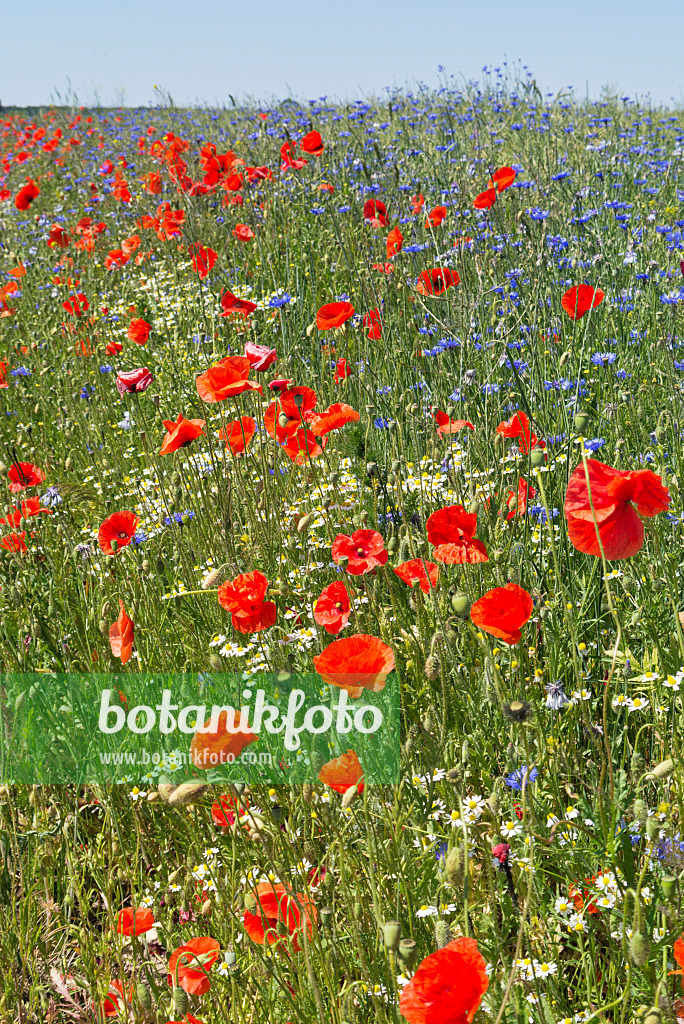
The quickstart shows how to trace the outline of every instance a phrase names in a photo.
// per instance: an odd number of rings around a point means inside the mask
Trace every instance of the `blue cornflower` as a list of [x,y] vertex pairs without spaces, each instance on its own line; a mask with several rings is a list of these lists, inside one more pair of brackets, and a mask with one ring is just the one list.
[[138,530],[134,535],[133,540],[137,547],[148,540],[148,535],[142,531]]
[[528,771],[528,767],[524,765],[504,778],[505,783],[511,788],[516,791],[521,791],[524,783],[527,788],[538,776],[538,770],[534,767]]
[[380,429],[388,429],[394,422],[394,420],[389,420],[382,417],[377,417],[374,421],[375,428]]
[[429,247],[429,243],[425,243],[419,244],[418,243],[402,247],[404,253],[414,254],[421,252]]
[[555,175],[551,176],[551,180],[554,181],[564,180],[566,178],[570,176],[571,172],[569,171],[562,171]]
[[595,452],[604,446],[606,442],[604,438],[595,438],[591,439],[585,440],[584,444],[586,449]]
[[23,366],[12,369],[11,374],[13,376],[20,376],[25,377],[31,375],[31,371],[26,367]]
[[107,373],[112,372],[113,368],[111,365],[103,365],[99,368],[101,373]]
[[291,301],[291,297],[288,293],[284,293],[279,296],[272,296],[268,303],[268,308],[280,308],[290,303]]
[[607,365],[611,365],[617,360],[617,353],[594,353],[591,357],[591,364],[604,366]]
[[531,219],[538,221],[543,221],[549,217],[550,211],[544,211],[537,207],[533,207],[528,210],[528,214]]
[[63,500],[59,493],[58,488],[53,485],[48,487],[47,491],[45,493],[40,499],[41,504],[51,507],[60,504]]

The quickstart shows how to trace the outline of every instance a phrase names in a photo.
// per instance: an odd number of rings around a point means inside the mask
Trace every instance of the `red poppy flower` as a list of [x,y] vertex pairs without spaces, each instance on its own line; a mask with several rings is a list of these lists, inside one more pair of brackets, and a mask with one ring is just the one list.
[[[239,804],[237,799],[224,793],[217,801],[212,804],[211,809],[212,819],[216,825],[225,828],[232,826],[237,821],[236,810],[239,814]],[[249,808],[249,803],[244,796],[242,799]]]
[[221,305],[224,311],[219,315],[226,317],[233,315],[241,315],[243,319],[247,319],[249,315],[257,309],[257,304],[246,300],[240,299],[228,290],[221,293]]
[[531,431],[529,419],[524,412],[519,411],[507,421],[501,423],[496,427],[496,432],[504,437],[518,440],[518,446],[521,453],[529,453],[534,447],[545,448],[545,442],[541,440]]
[[133,538],[140,519],[135,513],[128,511],[119,511],[108,517],[101,525],[98,532],[98,541],[101,549],[105,555],[113,555],[112,541],[117,540],[117,551],[130,544]]
[[237,224],[232,233],[235,238],[242,241],[248,241],[255,237],[255,233],[248,225],[242,224]]
[[100,1005],[100,1008],[105,1017],[123,1016],[128,1014],[128,1010],[126,1000],[131,1005],[133,998],[134,988],[133,984],[130,985],[127,994],[124,992],[124,984],[120,979],[115,979],[110,982],[107,994],[104,1000]]
[[477,947],[477,940],[460,936],[423,960],[410,981],[401,992],[399,1009],[402,1016],[411,1024],[471,1024],[489,984],[485,961]]
[[385,227],[387,224],[387,213],[385,204],[382,201],[369,199],[364,203],[363,210],[363,218],[374,227]]
[[644,527],[640,516],[650,518],[669,508],[670,498],[668,489],[662,485],[661,478],[650,470],[620,471],[592,459],[587,459],[589,482],[588,487],[584,465],[578,466],[569,479],[564,508],[571,542],[581,552],[601,557],[601,545],[607,560],[619,560],[631,557],[642,548],[644,537]]
[[119,598],[120,612],[118,618],[110,627],[109,634],[110,647],[114,657],[120,658],[122,665],[127,663],[131,659],[134,640],[134,624],[126,612],[123,601]]
[[212,249],[197,243],[190,247],[189,251],[193,268],[201,279],[205,279],[215,264],[217,259],[217,253]]
[[357,422],[360,417],[359,413],[350,406],[344,403],[335,403],[321,413],[309,413],[307,417],[308,426],[316,437],[324,436],[333,430],[339,429],[348,422]]
[[232,615],[232,625],[239,632],[244,634],[257,632],[270,628],[276,621],[277,610],[275,602],[264,601],[269,584],[265,575],[258,571],[239,575],[231,581],[223,583],[218,589],[218,603]]
[[219,439],[226,441],[226,448],[230,448],[233,455],[241,454],[245,451],[256,431],[256,421],[247,415],[231,421],[221,428],[218,434]]
[[495,203],[497,194],[496,189],[492,187],[477,195],[473,202],[474,209],[490,209]]
[[245,345],[245,350],[244,355],[249,361],[252,369],[258,372],[262,372],[269,368],[277,359],[277,353],[276,349],[270,349],[266,346],[259,345],[251,341],[247,341]]
[[389,259],[401,251],[404,239],[403,235],[398,227],[394,227],[389,233],[386,240],[386,250],[387,258]]
[[508,508],[507,520],[513,519],[516,515],[520,517],[526,515],[528,498],[534,498],[537,494],[535,487],[530,487],[525,479],[521,477],[519,479],[517,493],[512,490],[507,491],[506,504]]
[[684,935],[675,941],[673,951],[674,958],[681,970],[668,971],[668,975],[680,975],[681,977],[682,986],[684,989]]
[[207,370],[196,378],[197,391],[200,398],[206,403],[215,403],[251,390],[257,391],[263,395],[262,385],[248,379],[251,366],[249,358],[245,356],[228,356]]
[[118,933],[129,936],[142,934],[151,929],[154,924],[154,916],[151,910],[146,908],[139,909],[125,908],[119,912],[116,928]]
[[429,213],[426,220],[425,225],[426,228],[431,227],[438,227],[441,225],[447,214],[447,208],[443,206],[435,206]]
[[20,189],[15,198],[15,206],[18,210],[23,211],[27,210],[35,198],[40,194],[40,190],[35,181],[29,180],[27,184]]
[[527,591],[513,583],[508,583],[504,586],[491,589],[473,605],[471,611],[471,620],[478,627],[509,645],[517,644],[521,638],[521,627],[530,619],[533,609],[533,599]]
[[48,245],[61,248],[67,248],[71,241],[70,237],[59,224],[52,224],[47,241]]
[[434,269],[424,271],[419,275],[416,287],[420,294],[434,296],[440,296],[444,294],[447,289],[460,283],[460,276],[456,271],[445,268],[432,268]]
[[489,188],[495,188],[499,193],[510,187],[514,181],[516,176],[516,171],[510,167],[503,167],[494,172],[489,182]]
[[115,250],[110,250],[105,260],[105,269],[108,270],[115,266],[120,268],[126,265],[129,261],[130,257],[124,253],[122,249]]
[[393,570],[403,582],[412,587],[417,583],[422,591],[427,594],[436,587],[439,575],[439,568],[435,563],[418,558],[404,562]]
[[0,361],[0,388],[9,388],[9,383],[6,374],[8,365],[6,361]]
[[334,641],[313,659],[316,671],[326,683],[346,690],[352,698],[360,698],[365,688],[377,693],[384,688],[387,677],[394,669],[395,661],[392,648],[376,637],[362,634],[359,634]]
[[384,263],[376,263],[372,265],[372,269],[388,275],[394,272],[395,267],[393,263],[389,262]]
[[338,383],[351,375],[352,371],[345,358],[340,358],[336,364],[334,378],[334,382]]
[[293,383],[293,380],[284,378],[272,380],[268,385],[269,389],[280,393],[289,389]]
[[363,318],[363,325],[366,331],[366,335],[369,340],[379,340],[382,336],[382,327],[379,310],[377,308],[365,314]]
[[0,546],[6,550],[13,552],[22,554],[26,553],[28,549],[25,540],[26,533],[24,531],[20,533],[11,533],[0,540]]
[[195,732],[190,748],[190,754],[193,765],[200,770],[209,770],[220,765],[233,763],[247,746],[259,740],[258,735],[251,732],[248,726],[248,716],[243,723],[239,709],[222,710],[213,724],[211,718],[205,721],[201,730]]
[[474,425],[468,421],[462,420],[452,420],[444,411],[437,410],[434,415],[435,420],[437,424],[437,432],[439,436],[455,434],[467,427],[474,431]]
[[387,563],[389,553],[385,550],[383,536],[375,530],[365,529],[356,531],[350,536],[338,533],[332,544],[331,551],[332,560],[337,563],[344,557],[348,558],[347,572],[352,575],[363,575]]
[[147,367],[143,367],[128,372],[118,371],[116,378],[116,387],[122,398],[125,394],[134,393],[144,393],[152,382],[153,376]]
[[474,564],[489,561],[485,545],[474,537],[477,523],[477,515],[466,511],[463,506],[456,504],[436,511],[428,519],[426,525],[428,542],[435,546],[433,558],[444,564]]
[[87,298],[83,293],[79,292],[78,294],[72,295],[70,299],[63,302],[62,306],[67,312],[76,317],[80,318],[84,312],[89,309],[89,302]]
[[163,440],[160,455],[171,453],[176,451],[180,448],[188,445],[198,437],[203,435],[204,420],[187,420],[179,413],[176,421],[162,421],[167,431]]
[[162,179],[160,175],[149,171],[141,180],[144,188],[149,193],[155,195],[161,194],[162,190]]
[[146,344],[149,338],[151,328],[151,324],[140,318],[131,320],[127,332],[127,337],[132,341],[141,346]]
[[289,435],[281,450],[297,465],[305,465],[313,458],[321,455],[327,442],[327,438],[318,439],[310,430],[300,426],[293,433]]
[[15,462],[11,467],[8,473],[10,484],[9,491],[15,493],[39,485],[45,481],[45,473],[38,467],[33,464],[24,462]]
[[350,302],[344,301],[339,301],[326,304],[319,308],[316,317],[316,325],[319,330],[326,331],[340,327],[348,320],[354,316],[355,311],[353,306]]
[[220,945],[215,939],[208,937],[197,937],[175,950],[170,958],[168,966],[169,983],[175,987],[176,983],[189,994],[200,995],[205,994],[210,988],[210,980],[207,973],[216,961],[220,951]]
[[281,392],[277,400],[270,404],[264,416],[264,424],[269,435],[280,443],[284,443],[310,420],[317,402],[317,396],[313,390],[302,386],[298,386]]
[[[319,781],[342,795],[350,788],[358,783],[363,777],[364,772],[355,750],[349,749],[342,755],[324,764],[321,769],[318,776]],[[364,789],[364,783],[360,782],[357,790],[360,795]]]
[[324,147],[321,135],[318,131],[312,130],[301,139],[299,143],[300,149],[307,154],[318,157],[322,155]]
[[415,215],[421,210],[425,202],[424,197],[421,193],[411,198],[412,208],[411,212]]
[[40,499],[37,497],[32,497],[22,502],[20,509],[12,508],[10,512],[4,518],[0,518],[0,525],[18,527],[22,519],[27,519],[42,513],[49,514],[54,514],[52,509],[40,507]]
[[572,320],[580,319],[590,310],[600,305],[604,298],[604,292],[599,289],[595,289],[588,285],[583,283],[568,290],[563,296],[561,303],[563,309]]
[[335,581],[323,590],[316,602],[314,610],[314,620],[329,633],[334,635],[338,634],[347,623],[349,619],[351,611],[349,596],[345,585],[339,581]]
[[105,350],[107,354],[112,355],[117,355],[121,353],[123,346],[120,342],[113,341],[108,343]]
[[280,153],[282,160],[281,169],[283,172],[289,169],[300,169],[309,162],[300,157],[295,157],[296,149],[296,144],[288,141],[280,147]]
[[313,935],[313,924],[317,919],[317,910],[312,900],[303,893],[292,893],[281,883],[261,883],[250,893],[256,905],[254,912],[244,910],[244,927],[252,941],[260,945],[282,942],[284,937],[281,928],[291,937],[293,951],[300,951],[298,936],[306,926],[309,935]]

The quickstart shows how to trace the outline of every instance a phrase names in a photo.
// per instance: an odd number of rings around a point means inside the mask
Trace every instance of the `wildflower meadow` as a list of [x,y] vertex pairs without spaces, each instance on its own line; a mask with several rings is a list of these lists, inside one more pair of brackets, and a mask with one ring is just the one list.
[[[684,764],[679,730],[683,720],[684,114],[613,94],[596,101],[542,94],[532,79],[485,72],[482,81],[396,91],[347,104],[321,99],[246,106],[0,110],[0,708],[0,1021],[320,1024],[578,1024],[589,1021],[653,1024],[684,1019]],[[36,783],[17,781],[5,752],[36,734],[39,699],[57,749],[92,737],[63,686],[108,678],[107,714],[141,733],[132,703],[140,679],[179,678],[193,706],[223,677],[235,680],[243,706],[223,710],[203,746],[197,717],[192,747],[206,756],[190,779],[175,738],[115,783],[40,781],[41,755],[30,755]],[[288,745],[273,774],[239,773],[265,750],[263,707],[308,678],[325,724],[343,701],[335,746]],[[372,739],[388,693],[397,693],[396,760]],[[209,770],[208,756],[224,752],[233,774]]]

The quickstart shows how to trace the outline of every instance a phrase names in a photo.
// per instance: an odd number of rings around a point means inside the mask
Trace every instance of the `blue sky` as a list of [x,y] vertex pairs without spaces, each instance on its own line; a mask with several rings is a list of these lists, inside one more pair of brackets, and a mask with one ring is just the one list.
[[542,89],[556,92],[573,85],[576,96],[598,96],[603,85],[615,87],[622,95],[650,97],[656,102],[684,104],[684,15],[681,4],[666,0],[651,4],[629,0],[577,0],[570,4],[524,0],[478,2],[457,0],[346,0],[345,4],[305,0],[209,0],[193,3],[188,0],[93,0],[67,0],[67,4],[35,0],[27,7],[14,2],[3,12],[0,99],[4,105],[39,105],[76,93],[80,104],[141,106],[156,102],[155,86],[162,86],[178,105],[197,102],[220,106],[250,96],[265,100],[284,97],[345,99],[380,93],[385,86],[437,85],[440,64],[458,79],[479,77],[483,66],[527,64]]

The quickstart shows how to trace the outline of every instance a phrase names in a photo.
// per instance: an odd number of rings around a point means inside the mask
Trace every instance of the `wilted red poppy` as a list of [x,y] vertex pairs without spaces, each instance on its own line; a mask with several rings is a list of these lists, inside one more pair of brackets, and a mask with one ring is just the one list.
[[458,937],[424,959],[407,985],[402,989],[399,1008],[402,1016],[411,1024],[471,1024],[489,984],[485,960],[479,952],[475,938]]
[[352,575],[363,575],[386,563],[388,559],[388,553],[385,548],[382,536],[378,531],[367,529],[355,531],[351,536],[340,534],[336,536],[332,544],[331,553],[332,560],[338,564],[343,557],[348,559],[347,571]]
[[251,366],[249,358],[245,356],[228,356],[207,370],[196,378],[197,391],[200,398],[207,403],[216,403],[250,390],[257,391],[263,395],[262,385],[248,379]]
[[28,549],[25,540],[26,533],[23,531],[20,533],[11,533],[4,537],[0,541],[0,547],[9,551],[22,554],[26,553]]
[[151,929],[154,924],[154,916],[151,910],[147,908],[133,909],[135,908],[125,908],[119,912],[117,922],[116,929],[118,933],[129,936],[142,934]]
[[218,603],[231,614],[233,627],[242,634],[258,632],[269,628],[276,622],[277,608],[275,602],[265,600],[269,584],[265,575],[256,570],[249,573],[237,575],[232,581],[223,583],[218,590]]
[[517,516],[521,517],[526,514],[528,498],[534,498],[537,494],[535,487],[530,487],[525,479],[520,477],[518,483],[517,493],[512,490],[507,491],[506,504],[508,508],[507,521]]
[[226,441],[226,447],[230,449],[233,455],[241,454],[245,451],[256,431],[256,421],[247,415],[242,417],[228,422],[225,427],[221,428],[218,434],[219,439]]
[[386,250],[387,258],[389,259],[401,251],[404,239],[403,235],[398,227],[394,227],[389,233],[386,240]]
[[477,195],[473,202],[473,206],[477,209],[490,209],[495,203],[497,194],[496,189],[492,187]]
[[301,139],[299,143],[300,149],[307,154],[317,156],[321,156],[324,150],[324,147],[321,135],[318,131],[312,130]]
[[148,322],[141,318],[137,318],[130,321],[126,336],[132,341],[141,346],[146,344],[150,336],[151,326]]
[[133,512],[125,510],[114,513],[99,526],[98,537],[99,546],[105,555],[113,555],[112,541],[117,540],[117,551],[130,544],[135,534],[140,518]]
[[307,417],[307,423],[314,435],[318,437],[324,436],[333,430],[339,429],[348,422],[357,422],[360,417],[359,413],[350,406],[344,403],[334,403],[321,413],[309,413]]
[[482,596],[471,608],[471,620],[477,627],[511,645],[517,644],[521,638],[521,627],[530,619],[533,609],[533,601],[531,595],[518,585],[509,582],[505,586],[492,589]]
[[187,420],[179,413],[176,421],[162,421],[167,431],[163,440],[160,455],[171,453],[176,451],[180,448],[188,445],[198,437],[203,435],[204,420]]
[[436,511],[428,519],[426,525],[428,542],[436,547],[432,557],[443,564],[476,564],[489,561],[485,545],[474,537],[477,523],[477,514],[467,512],[463,506],[456,504]]
[[379,639],[370,635],[359,634],[334,641],[313,659],[315,669],[325,682],[346,690],[352,698],[360,698],[365,688],[377,693],[384,688],[387,677],[394,668],[395,662],[392,648]]
[[255,233],[248,225],[242,224],[237,224],[232,233],[235,238],[242,241],[248,241],[255,237]]
[[256,304],[247,300],[240,299],[228,290],[225,290],[221,296],[221,305],[224,311],[219,315],[226,317],[233,315],[240,315],[245,319],[258,308]]
[[379,340],[382,336],[382,325],[380,317],[380,313],[378,309],[374,309],[365,314],[363,318],[363,325],[369,340]]
[[317,919],[317,910],[312,900],[304,894],[291,892],[281,883],[264,882],[259,884],[251,893],[255,906],[254,911],[244,910],[244,927],[252,941],[260,945],[282,942],[284,938],[283,930],[291,937],[293,951],[299,951],[298,935],[306,927],[309,935],[313,935],[313,924]]
[[110,627],[109,634],[110,647],[114,657],[120,658],[122,665],[127,663],[131,659],[134,640],[134,624],[126,612],[123,601],[119,598],[120,612],[118,618]]
[[211,718],[204,722],[202,728],[195,731],[190,748],[190,754],[193,765],[200,770],[209,770],[220,765],[231,764],[242,752],[245,747],[257,741],[259,737],[248,728],[248,716],[242,721],[240,709],[231,709],[220,712],[216,721],[212,723]]
[[276,349],[269,349],[267,346],[259,345],[249,340],[245,343],[245,350],[244,355],[249,361],[252,369],[258,372],[262,372],[269,368],[277,359],[277,353]]
[[35,198],[40,194],[40,190],[35,181],[29,180],[27,184],[20,189],[15,198],[15,206],[18,210],[23,211],[27,210]]
[[280,443],[284,443],[299,429],[308,424],[317,403],[317,396],[312,389],[303,386],[299,386],[282,391],[278,399],[270,404],[264,416],[264,424],[269,435]]
[[515,179],[516,175],[516,171],[512,168],[507,166],[501,168],[494,172],[489,182],[489,188],[495,188],[500,193],[511,186]]
[[10,482],[9,492],[16,493],[31,487],[37,486],[44,482],[45,478],[45,473],[38,467],[33,464],[24,462],[14,462],[10,468],[8,475]]
[[217,253],[212,249],[199,243],[190,247],[189,251],[193,268],[201,279],[205,279],[215,264],[217,259]]
[[426,220],[425,225],[426,228],[431,227],[437,227],[441,225],[447,214],[447,208],[443,206],[435,206],[429,213]]
[[177,982],[180,987],[190,994],[199,995],[205,994],[210,988],[210,979],[207,974],[217,959],[220,951],[220,945],[215,939],[208,937],[197,937],[175,950],[170,958],[168,966],[169,983],[175,987]]
[[424,295],[437,296],[443,295],[447,289],[460,283],[460,276],[456,271],[445,268],[435,268],[421,272],[418,278],[416,287],[419,292]]
[[590,310],[600,305],[604,298],[604,292],[599,289],[595,289],[588,285],[583,283],[568,290],[563,296],[561,303],[563,309],[572,320],[580,319]]
[[118,371],[116,378],[116,387],[122,398],[125,394],[136,393],[144,393],[152,382],[153,376],[147,367],[142,367],[128,372]]
[[364,789],[364,783],[360,782],[364,773],[358,757],[354,750],[349,749],[342,755],[325,763],[320,770],[318,777],[319,781],[342,795],[350,788],[358,783],[358,794],[362,793]]
[[434,415],[435,420],[437,424],[437,432],[439,436],[455,434],[467,427],[474,431],[474,425],[468,421],[462,420],[452,420],[444,411],[437,410]]
[[601,557],[601,547],[607,560],[619,560],[631,557],[642,548],[644,537],[644,526],[639,516],[650,518],[668,509],[670,502],[669,490],[662,484],[661,478],[650,470],[620,471],[592,459],[587,459],[589,486],[587,482],[584,465],[578,466],[569,479],[564,508],[571,542],[581,552]]
[[319,330],[325,331],[341,327],[349,319],[354,316],[355,311],[353,306],[350,302],[344,301],[338,301],[326,304],[319,308],[316,317],[316,325]]
[[439,568],[435,563],[418,558],[403,562],[393,570],[403,582],[412,587],[417,583],[422,591],[427,594],[431,589],[435,588],[439,577]]
[[545,442],[532,433],[528,416],[522,411],[518,411],[507,421],[500,423],[496,429],[496,433],[511,439],[517,439],[520,452],[527,454],[536,447],[545,449]]
[[323,589],[316,602],[314,610],[314,620],[329,633],[334,635],[338,634],[347,623],[349,619],[351,611],[349,596],[345,585],[338,580]]
[[379,200],[368,199],[364,204],[363,209],[363,218],[374,227],[385,227],[387,224],[387,213],[385,204]]

